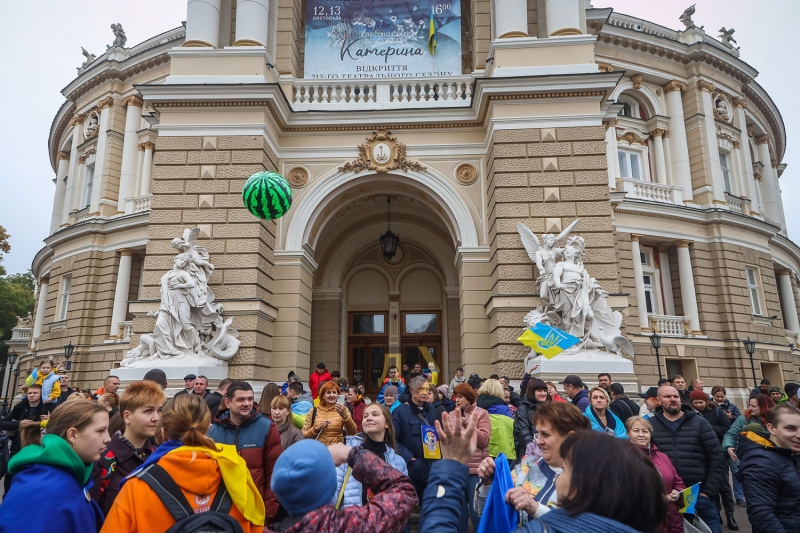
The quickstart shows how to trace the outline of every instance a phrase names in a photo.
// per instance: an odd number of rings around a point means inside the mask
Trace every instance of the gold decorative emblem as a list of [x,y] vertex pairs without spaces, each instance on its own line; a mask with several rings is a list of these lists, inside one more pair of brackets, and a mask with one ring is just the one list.
[[297,188],[302,187],[307,183],[309,176],[308,171],[303,167],[298,166],[291,169],[288,174],[288,180],[291,185],[292,186]]
[[385,173],[392,170],[408,171],[409,169],[419,171],[427,170],[425,166],[417,162],[406,160],[406,144],[397,142],[396,137],[392,136],[389,130],[380,129],[367,138],[366,144],[359,145],[359,158],[345,164],[338,169],[342,172],[351,172],[358,173],[365,170],[373,170],[379,173]]
[[468,185],[473,183],[477,179],[478,173],[476,168],[472,165],[468,163],[461,163],[456,169],[456,176],[458,180],[461,184]]

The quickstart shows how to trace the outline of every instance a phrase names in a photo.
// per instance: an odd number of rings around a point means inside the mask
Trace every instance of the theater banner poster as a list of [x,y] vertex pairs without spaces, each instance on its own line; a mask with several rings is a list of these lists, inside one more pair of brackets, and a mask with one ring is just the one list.
[[305,78],[318,79],[393,78],[454,76],[462,74],[461,23],[460,0],[435,1],[431,0],[307,0],[304,69]]

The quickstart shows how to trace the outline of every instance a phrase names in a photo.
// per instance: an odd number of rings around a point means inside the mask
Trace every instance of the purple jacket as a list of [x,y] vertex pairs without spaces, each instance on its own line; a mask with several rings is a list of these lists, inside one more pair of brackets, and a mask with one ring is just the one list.
[[[665,493],[668,494],[675,490],[681,491],[686,488],[685,484],[677,472],[668,456],[658,450],[655,444],[651,444],[647,449],[642,450],[649,455],[653,463],[661,474],[665,487]],[[684,533],[683,519],[679,511],[677,503],[668,503],[668,512],[667,525],[665,529],[665,533]]]

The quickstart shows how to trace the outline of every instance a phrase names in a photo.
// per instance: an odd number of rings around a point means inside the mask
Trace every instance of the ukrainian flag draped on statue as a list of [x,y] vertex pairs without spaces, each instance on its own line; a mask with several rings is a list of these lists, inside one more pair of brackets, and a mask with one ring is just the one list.
[[538,323],[532,328],[527,328],[523,334],[517,339],[518,341],[544,356],[545,358],[550,359],[580,342],[580,339],[554,327],[542,323]]

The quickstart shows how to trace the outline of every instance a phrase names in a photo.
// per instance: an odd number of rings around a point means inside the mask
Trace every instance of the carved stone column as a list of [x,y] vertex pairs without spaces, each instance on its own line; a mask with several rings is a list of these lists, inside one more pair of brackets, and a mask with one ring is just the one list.
[[612,120],[606,131],[607,159],[609,178],[609,186],[612,190],[617,188],[617,179],[620,178],[618,151],[617,137],[615,124],[617,120]]
[[219,41],[221,0],[188,0],[187,9],[186,32],[186,36],[183,47],[208,47],[217,48]]
[[76,208],[80,191],[80,163],[78,153],[78,146],[83,143],[84,138],[83,133],[83,128],[84,116],[80,115],[74,115],[70,121],[70,124],[73,128],[72,141],[70,155],[70,163],[67,176],[66,188],[59,226],[65,225],[69,223],[69,214]]
[[665,131],[662,129],[654,129],[651,133],[653,139],[652,143],[654,158],[654,167],[656,182],[660,184],[667,184],[667,179],[665,155],[664,151],[663,138]]
[[791,281],[791,271],[787,270],[782,270],[777,272],[778,284],[780,292],[780,303],[781,303],[785,329],[796,333],[800,333],[800,322],[798,318],[795,296]]
[[734,99],[736,118],[736,126],[740,129],[739,146],[736,150],[742,169],[741,181],[744,185],[745,195],[751,200],[750,207],[750,215],[761,215],[762,209],[757,199],[758,197],[757,188],[759,186],[754,177],[753,170],[753,163],[749,148],[749,135],[747,129],[745,110],[748,104],[742,99]]
[[32,334],[32,338],[34,342],[37,341],[41,334],[45,315],[45,310],[47,302],[49,283],[49,277],[42,277],[40,280],[40,284],[38,298],[36,306],[36,314]]
[[639,239],[642,236],[637,234],[631,234],[631,246],[633,265],[634,277],[638,309],[640,328],[644,331],[649,332],[650,326],[648,314],[646,306],[646,293],[644,285]]
[[109,331],[109,338],[118,339],[120,334],[120,322],[124,321],[127,314],[128,298],[130,286],[132,259],[132,251],[128,249],[122,249],[120,252],[120,260],[117,275],[110,328]]
[[94,178],[91,197],[89,204],[89,214],[100,213],[100,201],[104,187],[108,177],[106,174],[107,170],[108,152],[108,134],[111,108],[114,104],[114,98],[110,96],[103,99],[96,104],[100,114],[99,127],[97,138],[96,157],[94,171]]
[[66,191],[66,181],[70,162],[70,158],[69,154],[63,153],[59,153],[59,159],[55,181],[56,185],[51,219],[50,234],[54,233],[61,224],[63,210],[65,201]]
[[144,155],[142,165],[140,195],[143,196],[150,193],[152,173],[153,153],[155,145],[152,141],[145,141],[139,145],[144,151]]
[[684,316],[689,317],[689,326],[693,334],[701,334],[697,301],[689,245],[691,241],[680,241],[676,243],[678,262],[681,296]]
[[674,184],[683,187],[683,202],[693,202],[693,190],[689,160],[689,156],[682,102],[681,91],[686,90],[686,85],[680,82],[672,81],[664,87],[666,97],[667,111],[669,115],[669,142],[672,176]]
[[717,88],[711,83],[701,80],[697,84],[700,91],[702,103],[702,111],[704,115],[705,137],[708,148],[707,147],[709,161],[710,175],[706,177],[706,184],[712,187],[712,203],[717,204],[725,208],[729,207],[725,196],[724,183],[718,147],[714,111],[714,104],[712,100],[712,94]]
[[580,35],[583,33],[581,29],[581,15],[584,8],[582,0],[545,0],[545,14],[546,28],[548,36],[575,35]]
[[236,30],[234,46],[261,46],[266,47],[268,43],[269,30],[275,31],[275,28],[269,28],[269,0],[237,0],[236,15]]
[[138,139],[137,134],[141,121],[143,101],[138,96],[130,96],[123,101],[127,108],[121,165],[117,211],[121,213],[130,213],[130,208],[126,209],[126,200],[136,195],[136,177],[138,153]]
[[780,225],[781,221],[780,206],[779,207],[780,199],[775,171],[772,167],[769,149],[769,138],[767,134],[756,138],[756,142],[760,160],[762,165],[761,184],[765,215]]

